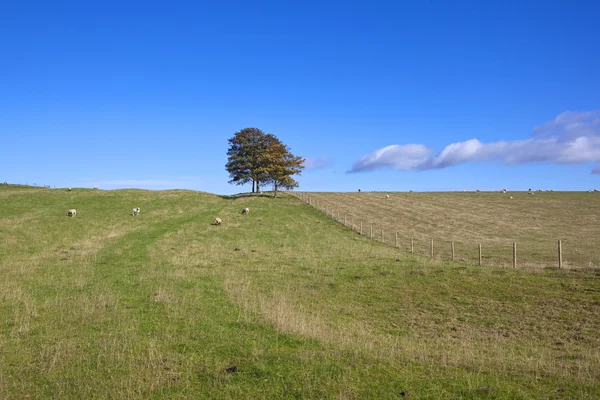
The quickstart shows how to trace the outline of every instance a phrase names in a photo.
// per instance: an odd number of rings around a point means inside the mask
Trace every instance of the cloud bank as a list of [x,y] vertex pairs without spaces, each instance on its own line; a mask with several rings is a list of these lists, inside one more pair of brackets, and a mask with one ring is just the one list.
[[[440,152],[434,155],[434,150],[421,144],[393,145],[387,146],[363,157],[355,162],[349,172],[357,172],[370,171],[383,168],[390,168],[403,171],[414,170],[424,170],[445,168],[469,162],[497,162],[506,165],[516,165],[532,163],[576,164],[592,162],[600,162],[600,110],[586,112],[564,112],[552,120],[534,128],[530,138],[522,140],[483,143],[476,139],[449,144]],[[600,175],[600,164],[593,169],[592,173]]]

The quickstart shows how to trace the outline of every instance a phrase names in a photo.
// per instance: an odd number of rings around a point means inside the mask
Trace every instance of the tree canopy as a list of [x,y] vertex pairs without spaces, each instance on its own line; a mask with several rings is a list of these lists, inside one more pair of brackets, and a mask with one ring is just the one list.
[[285,145],[273,134],[266,134],[258,128],[246,128],[236,133],[229,139],[228,160],[225,169],[229,172],[231,184],[241,185],[252,182],[252,192],[260,192],[260,183],[273,184],[276,198],[278,188],[290,189],[298,186],[292,175],[300,174],[305,160],[301,157],[297,157],[292,154],[289,148]]

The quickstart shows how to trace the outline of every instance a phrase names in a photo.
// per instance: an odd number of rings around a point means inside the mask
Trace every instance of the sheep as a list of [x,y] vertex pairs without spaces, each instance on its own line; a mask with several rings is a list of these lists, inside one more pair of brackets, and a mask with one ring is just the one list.
[[77,214],[77,210],[75,209],[69,209],[67,215],[71,217],[76,215]]
[[509,199],[513,199],[513,196],[510,196]]
[[527,192],[531,195],[534,195],[534,192]]
[[386,194],[386,198],[389,199],[390,197],[390,196]]
[[248,214],[249,212],[249,208],[245,208],[242,210],[242,214]]
[[529,187],[528,192],[532,192],[532,189],[530,188]]
[[93,189],[96,190],[98,189],[98,186],[94,186]]
[[505,187],[502,191],[502,193],[507,193],[507,189]]
[[70,187],[66,190],[70,192],[71,190],[72,192],[72,187],[71,189]]
[[221,219],[217,217],[217,219],[216,217],[214,223],[215,225],[219,225],[223,222],[222,221]]
[[133,208],[132,212],[132,216],[136,216],[140,214],[141,210],[139,207],[135,207],[137,208]]

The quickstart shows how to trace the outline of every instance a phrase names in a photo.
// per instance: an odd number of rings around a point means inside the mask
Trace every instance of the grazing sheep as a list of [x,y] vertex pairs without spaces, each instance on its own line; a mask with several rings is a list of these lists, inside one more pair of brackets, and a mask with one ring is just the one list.
[[527,192],[531,195],[534,195],[534,192]]
[[249,212],[249,208],[245,208],[242,210],[242,214],[248,214]]
[[386,195],[386,198],[389,199],[391,197],[388,195]]
[[217,219],[216,217],[214,223],[215,225],[219,225],[223,222],[222,221],[221,219],[217,217]]
[[69,209],[67,215],[71,217],[76,215],[77,214],[77,210],[75,209]]
[[503,189],[502,192],[503,193],[507,193],[507,189]]
[[138,207],[134,208],[133,208],[132,212],[132,216],[138,216],[141,211],[142,210]]
[[68,188],[67,191],[72,191],[72,188]]
[[513,196],[510,196],[509,199],[513,199]]

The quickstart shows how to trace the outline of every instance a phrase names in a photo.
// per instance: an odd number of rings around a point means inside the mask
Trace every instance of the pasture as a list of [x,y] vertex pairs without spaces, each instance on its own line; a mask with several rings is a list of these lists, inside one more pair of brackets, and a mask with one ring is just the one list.
[[455,260],[475,264],[479,262],[478,245],[482,245],[482,265],[513,266],[513,243],[517,243],[517,267],[558,267],[558,254],[557,241],[562,240],[563,268],[600,268],[600,193],[594,192],[509,192],[505,194],[498,192],[448,192],[444,193],[368,192],[357,193],[306,193],[304,198],[309,198],[328,214],[343,222],[345,217],[348,225],[359,231],[359,224],[363,222],[363,234],[369,236],[372,225],[374,239],[381,241],[381,229],[384,229],[384,242],[395,247],[395,233],[399,236],[398,246],[410,252],[412,237],[414,253],[430,256],[431,238],[434,242],[434,258],[451,259],[451,241],[455,246]]
[[[480,267],[420,257],[360,236],[288,194],[275,200],[266,196],[220,196],[190,191],[94,190],[60,190],[0,187],[0,399],[154,398],[271,399],[278,398],[341,399],[423,399],[600,398],[600,271],[590,270],[522,269]],[[598,202],[590,204],[588,218],[573,217],[593,234]],[[473,198],[448,207],[472,212],[484,207]],[[455,221],[440,221],[436,229],[469,231]],[[417,216],[417,202],[412,203],[413,227],[425,218]],[[494,224],[475,225],[473,239]],[[558,205],[542,216],[548,221],[560,213]],[[133,207],[141,207],[140,216],[130,216]],[[433,211],[452,214],[439,204]],[[78,211],[72,218],[65,214],[71,207]],[[220,226],[212,225],[215,217],[223,219]]]

